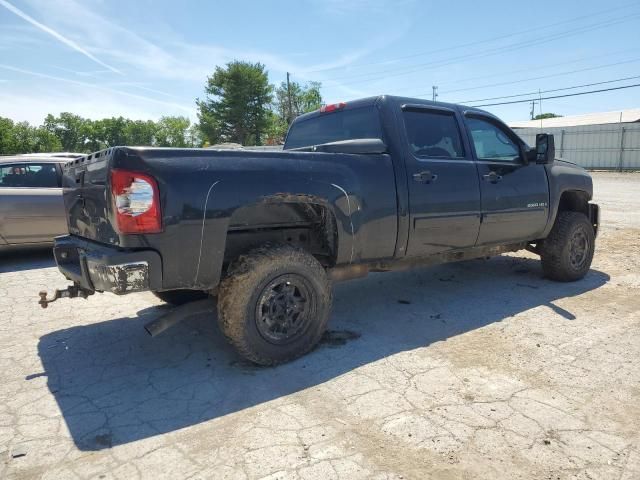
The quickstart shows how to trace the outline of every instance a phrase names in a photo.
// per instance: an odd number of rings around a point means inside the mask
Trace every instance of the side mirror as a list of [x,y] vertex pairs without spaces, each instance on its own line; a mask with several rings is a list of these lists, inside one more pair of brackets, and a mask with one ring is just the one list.
[[555,146],[554,135],[550,134],[542,133],[536,135],[536,162],[540,164],[548,164],[553,162],[555,158]]

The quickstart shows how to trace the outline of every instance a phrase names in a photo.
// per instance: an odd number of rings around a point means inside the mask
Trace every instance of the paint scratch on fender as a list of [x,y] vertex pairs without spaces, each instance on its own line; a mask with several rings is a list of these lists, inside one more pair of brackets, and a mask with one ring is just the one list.
[[204,236],[204,231],[206,218],[208,201],[211,193],[213,189],[221,180],[216,180],[209,188],[206,197],[204,205],[203,217],[202,221],[201,234],[200,245],[197,266],[194,282],[197,284],[198,279],[202,253]]
[[349,219],[352,237],[351,238],[351,252],[349,264],[353,262],[354,255],[355,239],[355,233],[352,218],[351,219],[352,212],[350,198],[348,194],[345,189],[338,185],[332,183],[331,185],[336,188],[340,190],[346,197],[349,214]]

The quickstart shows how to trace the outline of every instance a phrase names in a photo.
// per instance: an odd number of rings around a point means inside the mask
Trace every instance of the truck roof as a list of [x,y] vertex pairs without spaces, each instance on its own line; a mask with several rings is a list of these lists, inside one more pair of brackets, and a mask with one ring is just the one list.
[[[378,95],[344,102],[346,108],[358,108],[382,103],[391,104],[399,106],[406,104],[420,105],[449,108],[454,110],[465,111],[471,111],[481,113],[496,118],[493,114],[477,108],[458,104],[443,102],[436,102],[429,100],[417,98],[388,95]],[[295,122],[306,120],[323,114],[322,110],[316,110],[302,115],[296,118]]]

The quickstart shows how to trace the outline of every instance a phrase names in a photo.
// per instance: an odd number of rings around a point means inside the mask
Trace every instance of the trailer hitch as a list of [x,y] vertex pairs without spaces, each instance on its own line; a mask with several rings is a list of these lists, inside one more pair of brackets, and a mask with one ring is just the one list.
[[89,296],[94,294],[95,292],[91,290],[85,289],[76,284],[73,284],[62,290],[56,289],[52,297],[47,299],[47,291],[40,291],[39,294],[40,300],[38,301],[39,305],[43,308],[47,308],[49,303],[51,303],[61,298],[73,298],[80,297],[85,299]]

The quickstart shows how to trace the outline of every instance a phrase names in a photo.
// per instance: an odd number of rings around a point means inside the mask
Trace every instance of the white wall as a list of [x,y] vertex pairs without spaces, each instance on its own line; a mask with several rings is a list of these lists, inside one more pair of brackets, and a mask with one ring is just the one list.
[[578,164],[588,169],[640,170],[640,123],[615,123],[617,124],[589,125],[568,127],[542,128],[518,128],[513,130],[530,145],[534,147],[536,134],[544,132],[554,134],[555,138],[556,156]]

